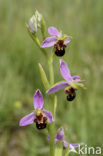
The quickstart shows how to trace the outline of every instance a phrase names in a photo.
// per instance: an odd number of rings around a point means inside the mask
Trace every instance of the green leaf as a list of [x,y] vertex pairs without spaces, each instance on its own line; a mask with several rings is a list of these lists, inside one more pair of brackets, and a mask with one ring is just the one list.
[[50,87],[49,83],[47,79],[47,77],[43,68],[41,64],[39,62],[39,68],[42,81],[44,86],[46,90]]
[[65,152],[65,156],[69,156],[69,144],[68,147],[67,147]]
[[41,17],[41,30],[43,38],[43,41],[46,37],[46,33],[45,29],[46,25],[45,27],[45,22],[43,17]]
[[55,156],[62,156],[63,152],[63,146],[60,142],[58,146],[57,144],[57,147],[55,149]]
[[57,96],[54,96],[54,117],[56,113],[57,103]]

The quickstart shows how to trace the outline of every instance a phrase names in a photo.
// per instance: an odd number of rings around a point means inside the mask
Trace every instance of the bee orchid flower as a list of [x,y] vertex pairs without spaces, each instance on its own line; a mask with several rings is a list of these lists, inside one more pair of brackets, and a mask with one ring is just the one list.
[[65,53],[66,44],[70,42],[71,38],[71,37],[66,35],[62,35],[62,33],[58,31],[55,27],[52,26],[48,28],[48,32],[51,36],[52,37],[48,37],[43,41],[42,46],[42,48],[49,47],[53,46],[55,51],[55,54],[58,56],[63,56]]
[[56,92],[62,89],[65,89],[65,94],[67,95],[67,99],[68,101],[72,101],[75,97],[76,95],[76,91],[78,88],[78,86],[82,87],[84,85],[79,83],[81,80],[80,81],[80,76],[76,75],[75,76],[71,76],[70,70],[69,69],[66,63],[62,60],[60,60],[60,71],[63,77],[66,81],[61,82],[56,84],[48,90],[47,91],[47,92],[45,93],[50,94],[54,92]]
[[37,130],[38,129],[42,129],[46,128],[47,122],[48,121],[50,123],[54,122],[53,121],[53,117],[51,113],[52,112],[46,111],[48,110],[43,109],[44,99],[43,101],[43,96],[39,89],[38,89],[34,95],[33,100],[34,107],[34,111],[31,113],[27,115],[21,119],[19,125],[21,126],[25,126],[31,124],[36,123]]
[[[55,144],[57,144],[59,142],[63,143],[63,147],[65,148],[69,148],[67,147],[70,146],[70,151],[72,148],[72,150],[81,145],[83,145],[83,143],[80,143],[72,144],[66,141],[64,137],[64,129],[63,128],[59,128],[57,131],[57,133],[55,137]],[[48,135],[48,139],[49,141],[49,137]]]

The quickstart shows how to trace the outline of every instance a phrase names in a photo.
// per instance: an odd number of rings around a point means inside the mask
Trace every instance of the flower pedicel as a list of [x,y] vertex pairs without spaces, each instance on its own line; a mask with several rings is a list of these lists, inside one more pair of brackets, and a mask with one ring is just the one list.
[[43,129],[46,128],[47,122],[48,121],[50,123],[52,123],[53,119],[51,112],[47,111],[48,110],[43,109],[43,105],[44,103],[42,94],[38,89],[34,95],[33,100],[34,108],[35,110],[31,113],[21,119],[19,124],[21,125],[19,126],[25,126],[31,124],[36,123],[36,127],[39,129]]

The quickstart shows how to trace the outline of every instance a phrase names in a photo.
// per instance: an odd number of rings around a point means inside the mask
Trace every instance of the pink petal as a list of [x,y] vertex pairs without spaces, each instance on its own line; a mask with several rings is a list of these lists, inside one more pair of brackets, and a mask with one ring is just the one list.
[[48,32],[50,35],[54,35],[58,36],[62,35],[60,33],[55,27],[52,26],[48,28]]
[[49,123],[52,123],[53,122],[53,118],[52,113],[48,111],[43,109],[43,113],[47,118]]
[[56,135],[56,139],[61,140],[59,141],[63,141],[64,137],[64,129],[63,128],[59,128]]
[[62,60],[60,60],[60,70],[62,75],[65,80],[69,82],[70,80],[71,82],[72,78],[70,72],[66,63]]
[[71,37],[69,36],[68,35],[68,39],[64,41],[65,44],[69,43],[71,41]]
[[65,148],[67,148],[69,144],[69,143],[64,140],[63,143]]
[[34,95],[33,100],[34,108],[37,109],[42,109],[43,107],[44,101],[43,100],[43,96],[39,89],[38,89]]
[[67,148],[69,144],[70,148],[70,149],[74,150],[73,149],[75,150],[75,148],[84,144],[85,143],[79,143],[73,144],[69,143],[64,140],[63,143],[64,143],[64,147]]
[[27,115],[21,119],[19,124],[20,126],[24,126],[34,123],[34,121],[36,117],[35,113],[33,112]]
[[51,36],[53,37],[49,37],[44,40],[41,47],[43,48],[48,47],[54,46],[55,42],[56,44],[57,38],[56,36]]
[[71,78],[75,81],[80,81],[80,76],[76,75]]
[[29,25],[30,30],[33,34],[34,30],[34,26],[32,20],[30,18]]
[[68,87],[68,83],[66,82],[59,82],[61,83],[56,84],[48,90],[47,91],[46,93],[49,94],[54,93],[52,92],[56,92],[67,87]]
[[69,144],[72,145],[73,147],[77,147],[83,145],[85,143],[76,143],[74,144]]

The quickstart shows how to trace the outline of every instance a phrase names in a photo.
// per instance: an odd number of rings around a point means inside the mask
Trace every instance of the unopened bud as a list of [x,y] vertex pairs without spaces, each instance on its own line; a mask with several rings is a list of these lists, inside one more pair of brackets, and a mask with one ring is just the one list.
[[34,15],[30,18],[29,22],[29,26],[30,30],[32,33],[36,33],[37,31],[37,23],[35,15]]
[[41,25],[41,20],[42,16],[37,10],[34,15],[30,18],[29,22],[29,26],[30,30],[32,33],[36,33],[39,27],[40,29]]

